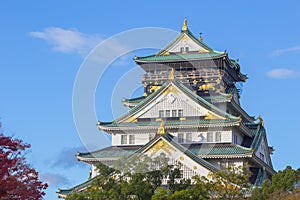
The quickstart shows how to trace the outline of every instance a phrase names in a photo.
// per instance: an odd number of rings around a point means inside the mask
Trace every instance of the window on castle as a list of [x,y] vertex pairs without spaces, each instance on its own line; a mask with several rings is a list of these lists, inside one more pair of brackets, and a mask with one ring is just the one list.
[[189,47],[185,47],[185,52],[188,52],[189,51]]
[[165,115],[166,117],[170,117],[170,110],[166,110]]
[[127,144],[127,135],[121,135],[121,144]]
[[172,117],[176,117],[177,115],[177,110],[172,110]]
[[181,109],[179,110],[178,111],[178,117],[182,117],[183,115],[183,110]]
[[264,154],[260,152],[260,159],[264,161]]
[[178,143],[183,143],[184,141],[184,134],[182,133],[178,133]]
[[184,47],[180,47],[180,52],[184,52]]
[[213,142],[213,133],[212,132],[208,132],[207,135],[207,142]]
[[233,134],[233,143],[237,144],[238,142],[238,138],[236,134]]
[[191,143],[192,141],[192,133],[186,133],[186,143]]
[[216,132],[215,135],[215,142],[221,142],[221,132]]
[[134,144],[135,142],[135,135],[129,135],[129,144]]
[[159,118],[163,118],[164,116],[164,110],[159,110]]

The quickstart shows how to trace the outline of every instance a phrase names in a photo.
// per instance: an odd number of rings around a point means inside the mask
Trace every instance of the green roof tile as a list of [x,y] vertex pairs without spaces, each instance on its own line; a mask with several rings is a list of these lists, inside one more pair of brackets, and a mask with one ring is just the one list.
[[111,146],[93,152],[81,153],[78,154],[79,157],[84,158],[99,158],[116,157],[126,157],[130,155],[142,146]]
[[138,57],[137,56],[136,61],[179,61],[183,60],[183,61],[187,60],[191,60],[206,59],[218,58],[225,55],[222,53],[218,53],[214,52],[212,53],[193,53],[179,54],[161,55],[163,56],[157,55],[153,55],[142,57]]
[[[230,120],[215,119],[209,120],[202,119],[198,120],[176,120],[172,121],[166,120],[164,122],[165,126],[180,125],[207,125],[212,124],[210,125],[215,125],[219,124],[220,126],[224,124],[231,124],[235,123],[239,121],[239,119],[228,119]],[[115,123],[109,123],[101,124],[101,126],[106,127],[129,127],[148,126],[153,126],[158,127],[161,123],[160,121],[156,121],[152,120],[154,121],[145,121],[135,122]]]
[[228,155],[241,154],[245,154],[251,152],[251,149],[249,148],[243,147],[239,145],[231,144],[199,144],[195,145],[193,143],[189,148],[190,151],[197,155]]

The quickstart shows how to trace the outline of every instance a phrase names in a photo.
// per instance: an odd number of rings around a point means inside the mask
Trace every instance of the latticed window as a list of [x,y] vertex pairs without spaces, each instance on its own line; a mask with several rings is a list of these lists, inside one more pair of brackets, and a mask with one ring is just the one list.
[[178,133],[178,143],[183,143],[184,141],[184,134],[182,133]]
[[178,111],[178,117],[182,117],[183,115],[183,110],[181,109],[179,110]]
[[165,116],[168,117],[170,117],[170,110],[166,110]]
[[164,116],[164,110],[159,110],[159,118],[163,118]]
[[177,110],[172,110],[172,117],[176,117],[177,115]]
[[213,142],[213,133],[212,132],[208,132],[207,135],[207,142]]
[[134,144],[135,142],[135,135],[129,135],[129,144]]
[[221,132],[216,132],[215,135],[215,141],[217,142],[221,142]]
[[260,152],[260,159],[264,161],[264,154]]
[[121,144],[127,144],[127,135],[121,135]]
[[186,133],[186,141],[187,143],[191,143],[192,141],[192,133]]
[[236,134],[233,134],[233,143],[237,144],[238,142],[238,138]]

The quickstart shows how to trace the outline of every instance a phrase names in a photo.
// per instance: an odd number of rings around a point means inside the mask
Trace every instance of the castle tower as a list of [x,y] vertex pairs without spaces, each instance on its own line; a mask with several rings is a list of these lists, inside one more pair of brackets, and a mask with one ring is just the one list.
[[76,156],[79,160],[92,166],[91,179],[81,185],[65,190],[59,190],[59,196],[63,197],[70,192],[83,190],[97,174],[94,166],[100,162],[111,165],[118,159],[138,153],[142,153],[154,157],[164,152],[171,160],[182,164],[183,178],[190,178],[195,175],[206,176],[209,172],[221,170],[229,164],[242,165],[249,164],[252,175],[249,181],[254,185],[260,185],[264,179],[271,179],[274,172],[270,155],[274,149],[268,145],[265,126],[261,117],[255,118],[249,115],[240,105],[240,92],[236,85],[247,80],[247,76],[241,73],[238,60],[230,59],[226,51],[216,51],[204,43],[202,36],[196,37],[191,33],[185,18],[180,35],[156,54],[142,57],[135,56],[134,60],[145,72],[141,81],[144,87],[144,91],[139,98],[123,99],[123,104],[131,108],[128,112],[110,122],[98,122],[99,129],[111,135],[112,141],[112,146],[94,152],[80,153]]

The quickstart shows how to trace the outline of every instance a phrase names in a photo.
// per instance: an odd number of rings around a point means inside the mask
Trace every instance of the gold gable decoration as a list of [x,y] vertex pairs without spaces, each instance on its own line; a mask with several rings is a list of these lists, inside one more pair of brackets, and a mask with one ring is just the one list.
[[161,149],[168,154],[170,155],[173,153],[170,151],[175,151],[176,153],[176,149],[174,148],[162,139],[160,139],[156,144],[152,146],[153,147],[148,150],[149,151],[152,153],[150,155],[152,156],[153,155],[158,151]]
[[205,120],[210,120],[217,119],[221,119],[221,118],[209,111],[208,112],[205,116]]
[[168,79],[170,80],[174,80],[175,76],[175,73],[174,68],[172,68],[169,75]]
[[159,128],[158,129],[157,134],[165,134],[165,128],[164,121],[162,120]]

